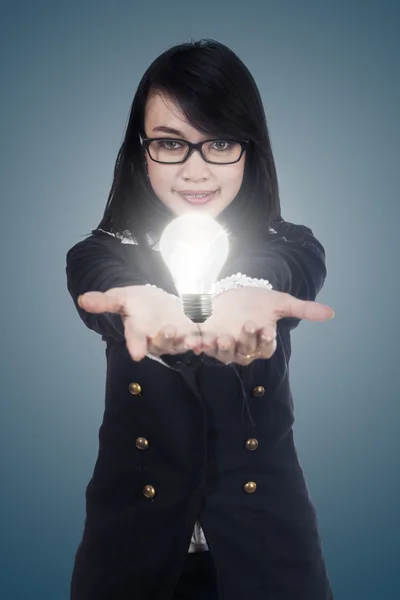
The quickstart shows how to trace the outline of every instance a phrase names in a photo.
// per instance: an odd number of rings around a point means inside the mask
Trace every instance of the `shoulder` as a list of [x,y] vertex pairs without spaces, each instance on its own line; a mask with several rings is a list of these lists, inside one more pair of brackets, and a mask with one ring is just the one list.
[[119,253],[125,249],[126,249],[127,245],[132,246],[137,245],[136,241],[129,234],[129,232],[117,233],[110,232],[102,229],[94,229],[83,239],[79,241],[70,248],[66,254],[70,256],[78,252],[79,253],[88,250],[102,248],[106,249],[111,252]]
[[272,221],[267,232],[270,237],[282,238],[286,237],[287,239],[294,238],[298,238],[304,235],[313,235],[313,232],[311,228],[303,224],[299,224],[288,221],[282,220],[277,221]]
[[295,223],[283,220],[278,221],[273,221],[268,230],[267,242],[275,242],[278,244],[288,246],[295,246],[298,248],[303,248],[310,251],[322,259],[325,260],[325,251],[324,247],[312,229],[307,225]]
[[154,252],[147,244],[136,244],[132,237],[122,234],[118,235],[99,229],[95,229],[84,239],[79,241],[66,252],[66,269],[68,274],[75,273],[90,277],[96,272],[105,274],[107,272],[114,273],[114,278],[123,272],[135,273],[140,281],[152,282],[148,275],[155,273],[153,283],[157,285],[157,276],[163,273],[163,266],[158,258],[158,253]]

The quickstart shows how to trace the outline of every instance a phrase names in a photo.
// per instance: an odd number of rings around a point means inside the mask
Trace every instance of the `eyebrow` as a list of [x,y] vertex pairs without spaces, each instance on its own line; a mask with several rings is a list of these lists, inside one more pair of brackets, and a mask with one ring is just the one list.
[[153,128],[153,132],[162,132],[170,134],[179,136],[183,138],[185,137],[185,135],[182,131],[166,126],[161,125]]

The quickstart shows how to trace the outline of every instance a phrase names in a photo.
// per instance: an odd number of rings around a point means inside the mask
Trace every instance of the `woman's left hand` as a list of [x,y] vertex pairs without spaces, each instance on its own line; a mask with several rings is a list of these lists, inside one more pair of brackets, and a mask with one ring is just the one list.
[[242,287],[226,291],[215,297],[213,301],[213,314],[203,323],[199,324],[202,335],[202,343],[191,346],[197,354],[202,352],[217,359],[226,364],[233,362],[244,365],[248,365],[254,360],[260,358],[270,358],[276,350],[276,324],[279,319],[287,317],[317,321],[328,321],[335,315],[333,309],[326,305],[313,301],[306,301],[300,300],[289,294],[272,290],[253,287]]

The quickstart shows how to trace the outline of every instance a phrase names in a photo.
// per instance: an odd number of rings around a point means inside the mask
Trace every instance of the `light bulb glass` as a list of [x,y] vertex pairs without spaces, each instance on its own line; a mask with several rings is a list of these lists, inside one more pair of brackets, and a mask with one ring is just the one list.
[[210,216],[190,214],[178,217],[169,223],[162,234],[160,242],[160,252],[170,272],[179,295],[196,294],[210,294],[221,270],[226,261],[229,251],[229,242],[227,234],[223,227]]

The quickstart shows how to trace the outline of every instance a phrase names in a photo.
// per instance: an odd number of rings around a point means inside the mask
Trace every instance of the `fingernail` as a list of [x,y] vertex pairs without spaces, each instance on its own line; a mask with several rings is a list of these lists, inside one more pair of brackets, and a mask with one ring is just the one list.
[[335,312],[333,312],[331,318],[330,316],[330,320],[334,318],[335,316]]

